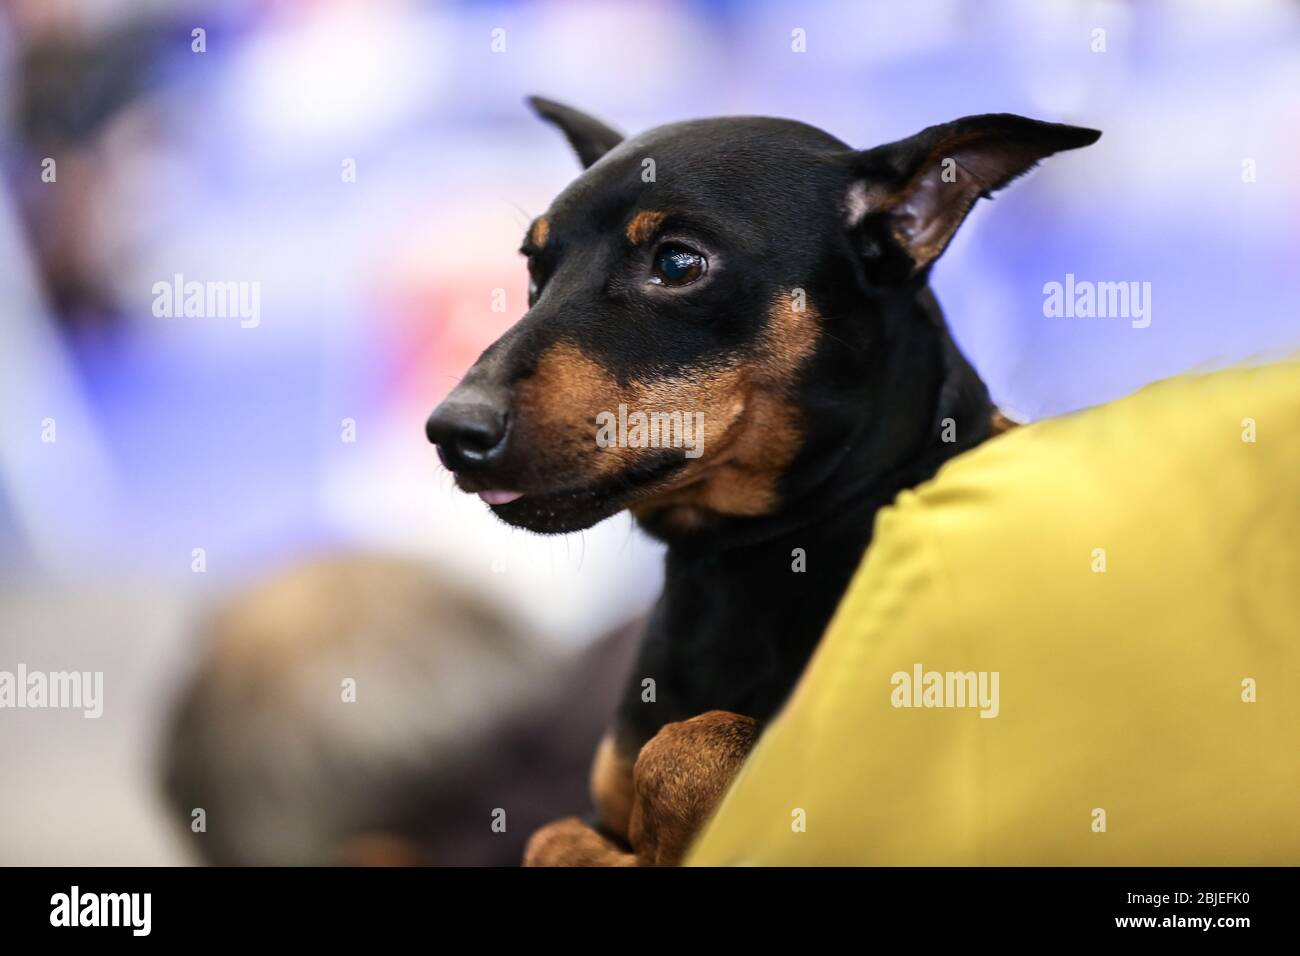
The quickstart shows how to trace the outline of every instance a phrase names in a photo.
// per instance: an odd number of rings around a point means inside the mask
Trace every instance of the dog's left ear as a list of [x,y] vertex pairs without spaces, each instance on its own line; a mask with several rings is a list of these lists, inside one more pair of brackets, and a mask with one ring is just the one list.
[[864,258],[880,260],[887,273],[901,280],[926,268],[940,256],[977,199],[991,194],[1033,167],[1040,160],[1059,151],[1090,145],[1100,137],[1100,130],[1043,122],[1009,114],[989,114],[969,117],[926,129],[907,139],[853,154],[851,161],[857,178],[847,200],[849,220]]
[[559,128],[571,144],[584,168],[588,167],[625,138],[621,134],[585,113],[551,100],[536,96],[529,96],[526,101],[541,118]]

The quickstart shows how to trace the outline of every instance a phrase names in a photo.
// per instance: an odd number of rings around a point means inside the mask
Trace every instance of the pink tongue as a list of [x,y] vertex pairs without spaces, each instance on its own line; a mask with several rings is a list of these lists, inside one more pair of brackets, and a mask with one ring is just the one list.
[[486,503],[492,506],[505,505],[523,496],[522,493],[499,490],[479,491],[479,497]]

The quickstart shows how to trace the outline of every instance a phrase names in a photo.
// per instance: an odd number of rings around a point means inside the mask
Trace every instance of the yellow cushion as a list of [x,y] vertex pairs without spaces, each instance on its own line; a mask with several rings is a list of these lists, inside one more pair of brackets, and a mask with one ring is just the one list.
[[[689,858],[692,864],[1014,864],[1300,864],[1300,363],[1288,363],[1164,381],[1107,406],[1014,430],[949,463],[937,477],[880,512],[872,545],[796,693],[762,740]],[[913,676],[917,665],[925,672],[981,673],[998,675],[997,716],[981,717],[978,706],[894,706],[919,700],[899,675]],[[930,702],[961,704],[947,678]]]

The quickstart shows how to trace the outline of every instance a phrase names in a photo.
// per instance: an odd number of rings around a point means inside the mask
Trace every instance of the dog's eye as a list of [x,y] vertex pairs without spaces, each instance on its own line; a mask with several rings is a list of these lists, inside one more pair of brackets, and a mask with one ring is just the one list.
[[650,282],[657,284],[676,287],[688,285],[698,280],[707,271],[707,260],[703,255],[681,244],[671,243],[660,247],[656,253]]

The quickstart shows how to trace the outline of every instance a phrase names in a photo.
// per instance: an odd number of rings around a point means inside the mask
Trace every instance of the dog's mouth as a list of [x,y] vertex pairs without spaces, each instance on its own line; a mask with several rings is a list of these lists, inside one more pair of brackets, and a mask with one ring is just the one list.
[[595,482],[534,488],[524,491],[506,487],[492,487],[483,479],[457,475],[456,484],[463,491],[477,494],[496,516],[508,524],[538,533],[559,534],[584,530],[663,489],[687,463],[681,455],[669,452],[653,456],[631,468]]

